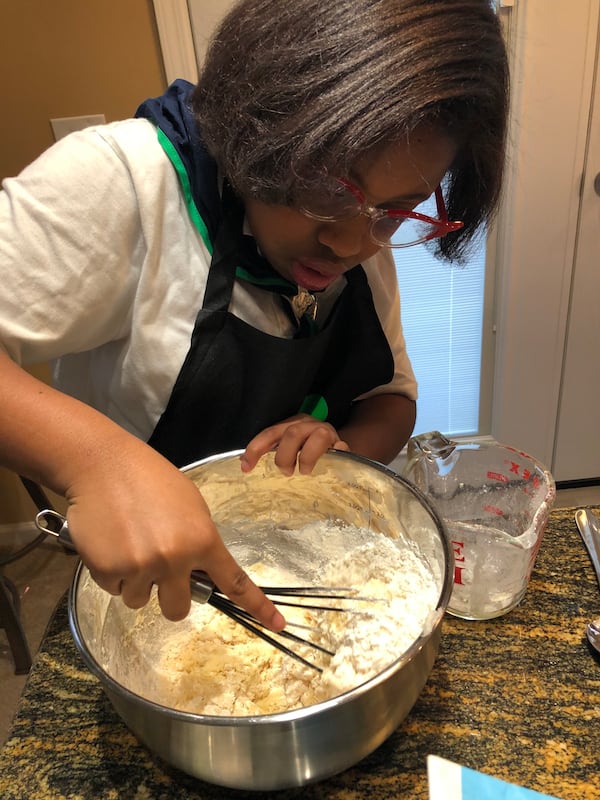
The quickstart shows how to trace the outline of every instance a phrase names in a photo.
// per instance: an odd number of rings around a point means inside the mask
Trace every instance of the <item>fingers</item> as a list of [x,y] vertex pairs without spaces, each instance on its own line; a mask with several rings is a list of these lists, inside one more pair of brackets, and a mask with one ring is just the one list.
[[121,581],[121,597],[123,601],[129,608],[138,609],[146,605],[149,601],[153,585],[153,582],[142,576],[139,580],[133,580]]
[[122,586],[123,582],[121,578],[117,577],[116,575],[106,578],[97,570],[92,565],[86,564],[92,578],[100,587],[113,596],[120,596],[122,591]]
[[[190,571],[183,574],[175,574],[151,582],[142,575],[134,577],[105,579],[97,573],[91,572],[92,578],[103,588],[114,596],[120,596],[125,605],[133,609],[140,609],[148,603],[154,584],[158,586],[158,600],[162,614],[171,621],[183,620],[189,612],[191,604]],[[287,624],[284,617],[225,549],[223,554],[206,559],[200,567],[209,574],[215,585],[235,603],[250,613],[260,622],[273,631],[281,631]]]
[[251,440],[242,456],[241,463],[242,471],[248,472],[253,469],[261,456],[270,451],[276,450],[275,463],[284,475],[291,476],[297,466],[301,474],[310,474],[320,457],[331,448],[349,451],[348,445],[340,439],[336,429],[328,423],[319,421],[305,414],[283,422],[264,430]]
[[[108,575],[90,570],[91,577],[104,589],[114,596],[120,596],[125,605],[133,609],[140,609],[148,603],[154,585],[158,586],[158,600],[162,614],[171,621],[183,620],[189,612],[191,604],[190,579],[192,568],[190,567],[183,572],[175,573],[149,581],[146,572],[122,578],[115,574]],[[222,544],[214,548],[201,562],[200,568],[207,572],[216,586],[234,602],[250,613],[260,622],[273,631],[283,630],[286,623],[285,618],[239,565]]]
[[125,574],[125,569],[116,567],[111,571],[94,569],[92,566],[89,570],[92,578],[101,588],[114,596],[120,596],[124,604],[131,609],[139,609],[143,607],[149,602],[153,587],[157,584],[159,603],[163,615],[168,619],[174,621],[182,619],[188,614],[191,600],[190,581],[186,576],[175,576],[153,580],[149,578],[150,573],[142,568],[137,575],[132,569]]
[[140,609],[148,603],[153,587],[157,586],[158,601],[162,614],[171,621],[177,621],[186,617],[190,610],[191,600],[190,576],[194,569],[201,569],[207,572],[216,586],[234,602],[251,614],[260,622],[273,631],[283,630],[286,623],[284,617],[249,577],[229,552],[210,520],[204,520],[202,540],[196,544],[194,555],[165,557],[164,553],[148,552],[145,559],[126,561],[122,554],[116,559],[97,559],[95,567],[90,565],[90,575],[103,589],[115,596],[120,596],[125,605],[133,609]]
[[337,432],[328,424],[322,423],[315,425],[308,423],[299,423],[291,426],[287,429],[278,446],[275,456],[275,463],[284,474],[292,475],[297,463],[300,474],[310,474],[319,458],[338,440]]
[[[298,443],[306,439],[308,434],[315,426],[325,424],[306,414],[300,414],[265,429],[258,434],[249,442],[241,459],[242,471],[248,472],[255,467],[258,461],[263,455],[280,447],[283,439],[290,436],[296,436]],[[296,452],[287,474],[292,474],[296,464]],[[304,434],[298,432],[299,425],[304,429]],[[282,468],[284,464],[277,464]]]
[[[303,445],[298,457],[298,467],[300,474],[307,475],[312,472],[317,462],[326,451],[333,449],[349,451],[349,446],[344,442],[334,437],[335,441],[328,445],[329,437],[321,437],[319,442],[311,435],[310,439]],[[277,455],[275,461],[277,462]]]
[[[163,580],[158,586],[158,598],[160,607],[163,614],[166,618],[172,621],[178,621],[184,619],[189,612],[191,604],[191,598],[190,581],[189,576],[183,575],[177,575]],[[134,608],[137,606],[130,606]]]
[[280,424],[269,427],[258,434],[250,441],[241,457],[241,468],[243,472],[250,472],[256,465],[259,459],[265,454],[275,449],[279,443],[289,423],[280,423]]

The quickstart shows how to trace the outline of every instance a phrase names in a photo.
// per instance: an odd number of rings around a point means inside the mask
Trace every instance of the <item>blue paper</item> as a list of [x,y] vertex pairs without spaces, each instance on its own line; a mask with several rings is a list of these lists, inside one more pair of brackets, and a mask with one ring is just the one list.
[[461,767],[462,800],[559,800],[548,795],[541,794],[536,791],[505,782],[488,775],[465,767]]
[[427,761],[430,800],[559,800],[559,798],[543,794],[527,788],[516,785],[460,765],[437,756],[428,756]]

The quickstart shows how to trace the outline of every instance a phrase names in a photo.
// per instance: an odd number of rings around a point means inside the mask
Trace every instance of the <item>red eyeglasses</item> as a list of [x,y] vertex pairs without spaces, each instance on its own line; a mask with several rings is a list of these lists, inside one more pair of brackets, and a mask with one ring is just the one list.
[[463,221],[449,221],[440,185],[436,188],[435,193],[438,219],[418,212],[399,209],[382,209],[368,204],[361,189],[345,178],[326,178],[319,185],[318,189],[298,205],[298,210],[307,217],[324,222],[335,222],[355,218],[361,215],[369,217],[370,221],[369,233],[373,241],[380,246],[394,248],[407,247],[444,236],[463,227]]

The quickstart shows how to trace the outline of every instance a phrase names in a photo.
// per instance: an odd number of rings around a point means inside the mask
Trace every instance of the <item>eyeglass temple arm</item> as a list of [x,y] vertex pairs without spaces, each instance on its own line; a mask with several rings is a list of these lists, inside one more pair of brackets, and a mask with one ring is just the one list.
[[443,195],[441,185],[438,185],[435,191],[436,204],[437,212],[439,219],[444,222],[448,222],[448,216]]
[[446,228],[446,232],[456,231],[463,227],[464,223],[460,221],[450,221],[448,215],[442,191],[441,185],[438,185],[435,191],[436,204],[439,221],[442,223],[442,227]]

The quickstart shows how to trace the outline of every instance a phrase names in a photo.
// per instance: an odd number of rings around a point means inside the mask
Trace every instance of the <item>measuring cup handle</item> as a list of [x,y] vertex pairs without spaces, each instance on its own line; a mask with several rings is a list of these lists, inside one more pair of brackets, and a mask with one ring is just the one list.
[[579,509],[575,514],[577,526],[595,570],[598,582],[600,587],[600,531],[595,524],[595,518],[591,513],[584,509]]

